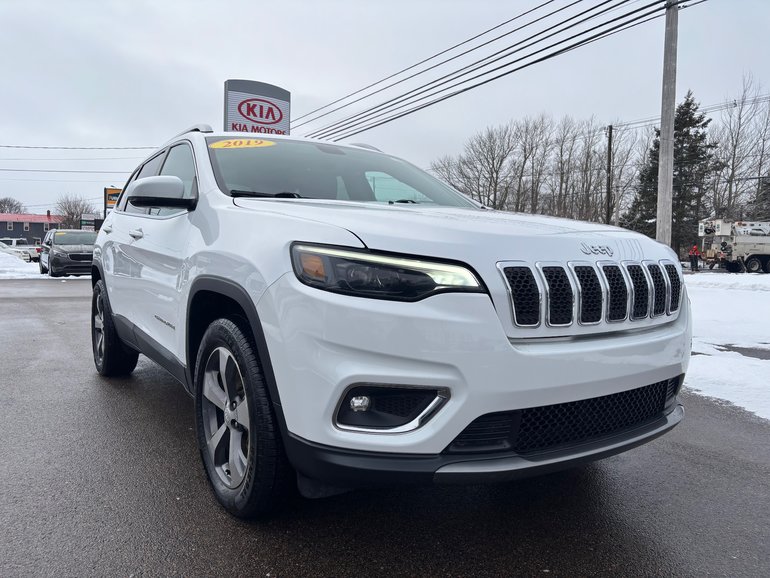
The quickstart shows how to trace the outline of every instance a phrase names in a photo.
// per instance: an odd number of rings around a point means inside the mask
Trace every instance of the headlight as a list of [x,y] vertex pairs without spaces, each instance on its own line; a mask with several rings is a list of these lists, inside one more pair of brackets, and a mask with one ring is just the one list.
[[460,265],[427,261],[406,257],[386,255],[351,249],[301,244],[294,244],[291,249],[293,266],[298,279],[306,285],[329,291],[364,297],[406,301],[415,301],[439,292],[485,292],[484,286],[470,270]]

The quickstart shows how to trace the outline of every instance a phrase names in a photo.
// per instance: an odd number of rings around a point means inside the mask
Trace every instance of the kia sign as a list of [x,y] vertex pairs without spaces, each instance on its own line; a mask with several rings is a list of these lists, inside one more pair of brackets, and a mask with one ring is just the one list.
[[254,81],[242,80],[226,80],[225,85],[225,100],[224,131],[272,134],[289,134],[290,110],[290,93],[284,89],[273,85]]

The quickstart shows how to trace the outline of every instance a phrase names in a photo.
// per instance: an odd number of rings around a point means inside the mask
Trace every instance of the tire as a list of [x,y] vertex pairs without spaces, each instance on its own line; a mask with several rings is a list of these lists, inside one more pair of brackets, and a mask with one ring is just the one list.
[[765,261],[764,269],[766,273],[770,274],[770,257],[767,257]]
[[49,263],[48,273],[49,277],[50,277],[54,278],[61,277],[61,273],[55,272],[53,268],[52,268]]
[[42,261],[43,260],[40,260],[38,261],[40,272],[43,276],[44,275],[48,273],[48,269],[43,266]]
[[763,268],[761,260],[757,257],[752,257],[747,260],[745,265],[747,272],[752,273],[761,273]]
[[196,360],[195,385],[196,433],[204,467],[218,501],[233,515],[240,518],[251,518],[277,510],[296,487],[296,478],[285,454],[279,428],[253,341],[245,319],[217,319],[208,328],[203,336]]
[[114,323],[105,285],[103,280],[100,280],[94,285],[92,299],[91,328],[93,358],[97,372],[104,377],[124,376],[129,375],[136,367],[138,359],[138,353],[124,344],[117,334]]

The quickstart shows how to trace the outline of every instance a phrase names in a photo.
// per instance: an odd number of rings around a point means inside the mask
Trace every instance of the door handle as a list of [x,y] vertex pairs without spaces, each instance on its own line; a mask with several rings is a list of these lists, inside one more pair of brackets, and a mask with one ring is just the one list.
[[109,225],[104,225],[106,226],[102,226],[101,229],[102,230],[107,234],[111,233],[112,229],[113,228]]
[[135,239],[141,239],[144,235],[142,230],[143,229],[139,228],[134,230],[129,231],[128,235]]

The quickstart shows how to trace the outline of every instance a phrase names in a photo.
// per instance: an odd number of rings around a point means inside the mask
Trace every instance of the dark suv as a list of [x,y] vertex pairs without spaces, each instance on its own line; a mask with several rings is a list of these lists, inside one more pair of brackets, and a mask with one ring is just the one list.
[[59,229],[47,232],[42,244],[39,262],[40,273],[56,277],[69,274],[77,275],[82,274],[90,274],[93,256],[94,244],[97,233],[92,231]]

